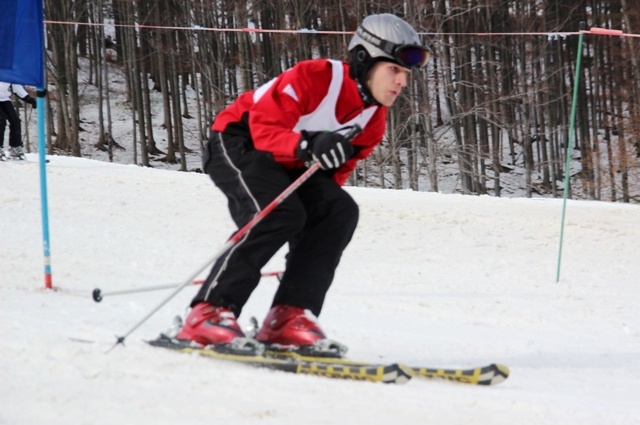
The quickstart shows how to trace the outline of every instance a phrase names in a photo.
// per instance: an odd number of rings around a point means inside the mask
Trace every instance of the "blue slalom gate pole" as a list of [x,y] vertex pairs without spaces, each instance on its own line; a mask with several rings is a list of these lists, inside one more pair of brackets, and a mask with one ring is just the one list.
[[38,132],[38,147],[40,171],[41,203],[42,224],[43,238],[44,268],[44,275],[45,287],[49,289],[53,288],[52,279],[50,249],[49,224],[48,215],[48,200],[46,170],[46,149],[45,126],[45,102],[44,98],[46,91],[41,88],[37,88],[37,112],[38,122],[37,126]]

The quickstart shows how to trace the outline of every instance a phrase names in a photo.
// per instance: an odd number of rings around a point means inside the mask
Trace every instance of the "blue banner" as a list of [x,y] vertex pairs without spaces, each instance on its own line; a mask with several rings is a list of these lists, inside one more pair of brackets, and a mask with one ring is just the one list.
[[45,88],[44,57],[44,33],[43,10],[43,0],[0,0],[0,81],[34,86],[41,88]]

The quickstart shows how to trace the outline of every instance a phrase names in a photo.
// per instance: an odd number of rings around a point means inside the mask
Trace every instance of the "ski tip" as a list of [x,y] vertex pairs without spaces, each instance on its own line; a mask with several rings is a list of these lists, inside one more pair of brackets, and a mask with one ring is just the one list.
[[502,378],[501,382],[508,378],[510,374],[510,369],[506,365],[498,363],[499,364],[495,364],[498,376],[502,377]]
[[505,378],[509,376],[510,374],[510,369],[506,365],[497,363],[499,364],[495,364],[496,368]]
[[506,365],[498,363],[494,363],[482,369],[480,376],[478,380],[478,385],[495,385],[505,381],[509,377],[510,373],[510,369]]

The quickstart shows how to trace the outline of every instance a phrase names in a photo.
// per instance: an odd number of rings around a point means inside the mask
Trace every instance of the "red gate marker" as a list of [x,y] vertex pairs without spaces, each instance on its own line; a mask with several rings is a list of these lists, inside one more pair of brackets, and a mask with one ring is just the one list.
[[604,35],[621,36],[624,34],[622,30],[617,30],[601,28],[593,27],[589,29],[589,33],[593,34]]

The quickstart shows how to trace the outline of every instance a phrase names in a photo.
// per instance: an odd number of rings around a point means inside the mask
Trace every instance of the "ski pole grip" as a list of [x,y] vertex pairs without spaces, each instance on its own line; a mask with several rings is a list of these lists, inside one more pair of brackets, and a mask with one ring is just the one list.
[[[348,127],[344,127],[341,129],[335,131],[338,132],[346,128],[350,128],[349,129],[346,133],[342,135],[347,142],[349,142],[362,132],[363,130],[361,126],[357,124],[353,124],[352,126]],[[312,167],[314,162],[310,160],[305,162],[305,165],[308,169]],[[361,147],[354,147],[355,152],[352,157],[360,151]]]
[[362,126],[361,128],[358,124],[354,124],[350,130],[343,136],[347,141],[350,141],[363,131]]

